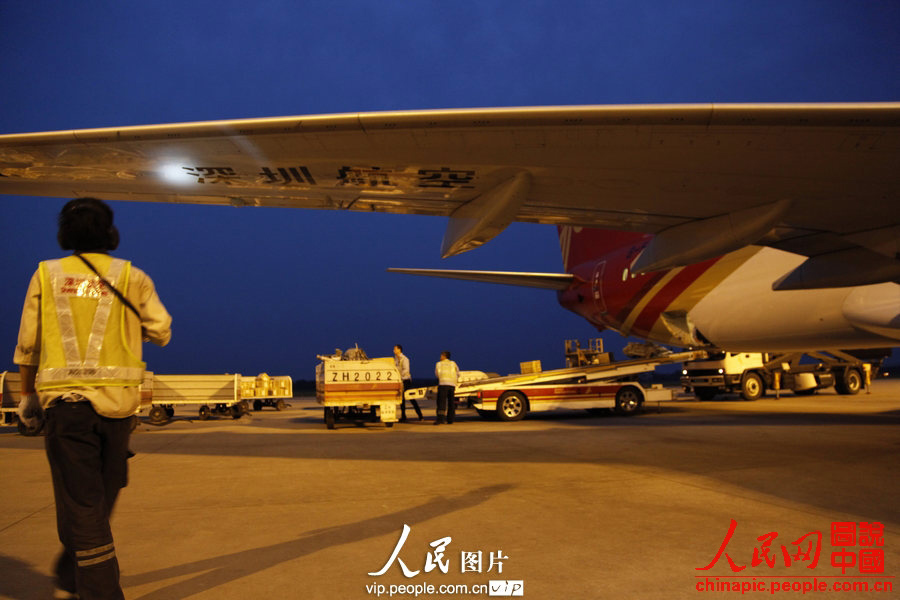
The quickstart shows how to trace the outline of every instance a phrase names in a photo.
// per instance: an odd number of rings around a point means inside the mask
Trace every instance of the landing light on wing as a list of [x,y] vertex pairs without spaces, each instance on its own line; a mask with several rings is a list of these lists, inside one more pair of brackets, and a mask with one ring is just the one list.
[[170,163],[162,166],[159,170],[161,177],[166,181],[173,184],[181,185],[185,185],[196,182],[196,179],[191,177],[184,169],[182,164]]

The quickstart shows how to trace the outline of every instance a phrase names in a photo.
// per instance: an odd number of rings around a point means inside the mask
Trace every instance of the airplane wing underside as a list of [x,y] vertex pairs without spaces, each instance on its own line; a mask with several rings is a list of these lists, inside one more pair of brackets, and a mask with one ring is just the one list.
[[802,287],[831,269],[836,257],[864,265],[875,258],[880,281],[900,278],[897,258],[900,248],[900,103],[814,104],[603,106],[367,113],[97,129],[0,136],[0,194],[71,197],[86,195],[115,200],[287,207],[451,216],[442,251],[447,256],[484,244],[513,221],[642,231],[659,234],[635,266],[647,272],[704,259],[756,242],[810,256],[816,263],[781,285]]

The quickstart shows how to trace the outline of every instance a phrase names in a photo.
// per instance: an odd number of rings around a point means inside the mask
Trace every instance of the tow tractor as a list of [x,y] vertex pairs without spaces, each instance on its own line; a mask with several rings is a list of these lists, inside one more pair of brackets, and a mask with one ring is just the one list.
[[363,350],[356,346],[344,352],[337,350],[334,355],[327,356],[319,355],[320,362],[316,365],[316,401],[324,407],[324,421],[328,429],[334,429],[337,423],[342,420],[355,422],[380,421],[388,428],[398,421],[398,410],[403,389],[401,377],[392,357],[369,359]]
[[[659,402],[673,400],[673,391],[658,385],[645,386],[636,380],[639,374],[653,371],[660,365],[700,359],[707,355],[702,351],[689,351],[639,359],[611,362],[605,353],[594,351],[595,360],[586,364],[577,364],[582,361],[569,361],[573,366],[555,370],[542,371],[538,360],[520,364],[522,373],[505,376],[494,376],[478,371],[462,371],[455,392],[457,398],[475,409],[482,418],[496,417],[503,421],[514,421],[522,419],[529,413],[563,408],[595,410],[612,409],[618,414],[631,415],[639,411],[645,402]],[[419,398],[433,394],[427,387],[407,391],[406,399]],[[567,350],[573,347],[567,341]]]

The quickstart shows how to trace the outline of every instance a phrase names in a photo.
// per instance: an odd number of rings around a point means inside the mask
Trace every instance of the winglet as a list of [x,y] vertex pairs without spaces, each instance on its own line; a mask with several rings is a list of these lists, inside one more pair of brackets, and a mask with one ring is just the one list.
[[470,250],[489,241],[501,232],[514,220],[519,208],[524,202],[530,189],[531,177],[530,172],[522,171],[460,207],[451,215],[443,240],[441,254],[445,258]]

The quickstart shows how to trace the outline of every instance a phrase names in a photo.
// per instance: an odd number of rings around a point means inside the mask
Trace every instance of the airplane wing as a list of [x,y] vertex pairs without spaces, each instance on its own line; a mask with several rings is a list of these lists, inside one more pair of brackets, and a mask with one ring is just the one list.
[[226,121],[5,135],[0,136],[0,194],[72,197],[88,195],[104,199],[288,207],[450,216],[442,250],[445,257],[484,244],[514,221],[641,231],[658,234],[634,264],[637,271],[662,269],[709,258],[755,242],[806,255],[813,262],[780,283],[786,287],[814,286],[833,274],[834,264],[870,265],[861,276],[856,268],[837,277],[890,280],[900,277],[897,258],[900,248],[900,103],[851,103],[847,104],[724,104],[557,107],[367,113]]

